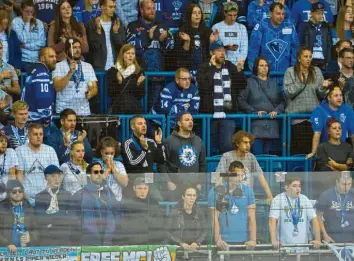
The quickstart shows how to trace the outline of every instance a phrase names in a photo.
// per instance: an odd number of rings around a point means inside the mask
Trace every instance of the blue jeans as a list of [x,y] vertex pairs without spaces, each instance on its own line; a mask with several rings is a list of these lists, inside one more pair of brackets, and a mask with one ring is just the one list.
[[217,120],[212,120],[211,125],[211,149],[212,151],[216,149],[217,153],[215,154],[222,154],[226,152],[233,150],[232,137],[235,131],[236,125],[236,124],[235,120],[227,119],[219,119]]
[[272,148],[272,143],[273,139],[268,139],[256,138],[254,143],[252,147],[252,153],[256,155],[263,154],[269,154],[270,152],[271,146]]

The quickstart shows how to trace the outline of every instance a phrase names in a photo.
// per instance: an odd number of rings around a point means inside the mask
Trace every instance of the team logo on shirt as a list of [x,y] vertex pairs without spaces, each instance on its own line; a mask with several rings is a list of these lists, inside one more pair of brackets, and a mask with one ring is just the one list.
[[28,172],[27,173],[29,174],[34,172],[38,173],[39,172],[44,172],[44,168],[45,169],[41,163],[40,163],[38,159],[36,159],[33,163]]
[[288,43],[281,39],[274,39],[266,44],[266,46],[267,48],[275,59],[277,62],[281,58],[284,52],[287,48],[288,47]]
[[[336,211],[341,211],[341,202],[333,201],[332,202],[332,206],[329,208]],[[348,201],[346,207],[346,211],[348,211],[352,209],[353,208],[353,204],[352,201]]]
[[194,147],[191,145],[183,145],[178,151],[178,157],[181,164],[188,167],[192,166],[196,163],[197,159],[197,154],[198,154]]
[[345,123],[346,117],[344,114],[345,113],[341,113],[339,118],[341,122]]
[[178,12],[182,5],[182,2],[177,0],[175,1],[173,1],[172,4],[174,6],[175,12],[172,13],[172,19],[175,20],[180,20],[182,15],[182,13],[180,12]]

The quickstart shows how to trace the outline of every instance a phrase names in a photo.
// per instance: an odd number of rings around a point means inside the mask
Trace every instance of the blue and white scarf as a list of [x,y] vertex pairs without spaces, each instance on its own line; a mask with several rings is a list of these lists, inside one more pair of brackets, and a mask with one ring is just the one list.
[[218,69],[215,73],[213,77],[214,91],[214,113],[213,118],[224,118],[227,116],[226,115],[224,111],[224,103],[226,102],[231,103],[232,99],[231,98],[231,82],[229,73],[228,69],[225,64],[224,64],[221,69]]

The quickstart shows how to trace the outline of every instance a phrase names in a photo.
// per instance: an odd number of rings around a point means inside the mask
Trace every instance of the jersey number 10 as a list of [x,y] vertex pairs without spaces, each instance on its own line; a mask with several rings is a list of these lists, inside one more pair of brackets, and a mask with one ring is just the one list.
[[41,83],[41,92],[49,92],[49,89],[48,84],[45,84]]

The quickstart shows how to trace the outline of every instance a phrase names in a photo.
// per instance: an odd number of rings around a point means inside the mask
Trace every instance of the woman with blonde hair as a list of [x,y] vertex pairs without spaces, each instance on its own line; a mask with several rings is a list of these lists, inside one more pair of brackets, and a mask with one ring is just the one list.
[[63,184],[64,189],[71,193],[73,195],[87,184],[86,168],[88,164],[85,162],[84,157],[85,153],[84,144],[82,141],[76,141],[72,143],[70,150],[70,159],[68,162],[61,164],[61,169],[64,173]]
[[336,22],[336,28],[331,30],[332,40],[334,45],[340,40],[349,40],[349,42],[352,38],[351,33],[351,25],[353,21],[353,9],[351,6],[345,5],[347,6],[342,6],[339,11]]
[[108,94],[111,98],[111,113],[133,114],[144,113],[143,108],[140,100],[145,96],[145,77],[141,68],[136,59],[136,51],[134,46],[130,44],[124,44],[120,50],[115,66],[110,68],[107,72]]
[[66,58],[65,50],[65,45],[66,39],[71,38],[76,38],[80,40],[82,51],[81,49],[82,54],[88,53],[89,49],[87,39],[85,27],[82,23],[78,23],[73,15],[73,11],[71,5],[67,0],[61,0],[58,4],[56,8],[56,12],[54,21],[51,24],[48,34],[48,46],[54,49],[57,55],[57,61],[60,62]]

